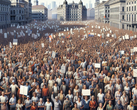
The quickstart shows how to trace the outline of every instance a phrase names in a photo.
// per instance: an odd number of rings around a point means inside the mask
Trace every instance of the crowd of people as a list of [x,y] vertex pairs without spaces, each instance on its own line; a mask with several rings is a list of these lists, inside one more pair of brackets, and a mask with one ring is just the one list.
[[[117,38],[106,38],[104,39],[96,36],[87,38],[85,40],[81,40],[82,35],[84,35],[85,31],[79,32],[74,31],[74,33],[68,37],[67,32],[63,32],[64,36],[58,37],[58,32],[51,42],[43,37],[39,41],[34,41],[24,44],[20,44],[11,48],[7,45],[5,46],[1,45],[0,50],[0,110],[137,110],[137,87],[135,74],[133,70],[136,70],[137,66],[136,52],[131,53],[131,49],[136,46],[136,39],[132,40],[124,40],[119,42],[113,47],[111,43],[117,42]],[[24,86],[28,87],[27,95],[20,94],[20,86]],[[90,95],[84,95],[83,90],[90,90]],[[112,39],[110,43],[106,44],[105,43],[106,40],[110,41]],[[41,43],[44,43],[44,46],[41,46]],[[97,68],[96,63],[100,65]],[[97,31],[100,29],[96,29],[96,33]]]

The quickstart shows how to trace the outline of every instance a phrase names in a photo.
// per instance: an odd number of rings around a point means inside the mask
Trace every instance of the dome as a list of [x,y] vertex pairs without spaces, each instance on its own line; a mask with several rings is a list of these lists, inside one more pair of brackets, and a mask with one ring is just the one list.
[[64,4],[67,4],[67,1],[66,0],[62,3]]
[[83,4],[84,3],[80,0],[79,4]]

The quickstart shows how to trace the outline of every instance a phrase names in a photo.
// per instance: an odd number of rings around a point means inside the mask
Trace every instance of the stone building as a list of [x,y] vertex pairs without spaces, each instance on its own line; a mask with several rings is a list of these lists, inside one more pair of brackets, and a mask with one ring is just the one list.
[[0,28],[4,28],[9,27],[11,23],[10,18],[10,6],[11,2],[8,0],[0,0]]
[[63,5],[60,5],[57,9],[57,19],[63,21],[80,21],[88,19],[87,18],[87,10],[85,6],[84,6],[82,1],[80,0],[80,2],[78,4],[73,2],[74,3],[68,4],[69,3],[65,0],[63,3]]
[[20,24],[20,25],[28,23],[30,23],[32,19],[31,14],[32,16],[32,7],[31,0],[11,0],[10,15],[10,17],[11,23],[16,24]]
[[125,3],[125,7],[122,8],[122,11],[124,11],[124,16],[123,14],[121,22],[122,24],[122,29],[133,30],[131,31],[136,31],[137,23],[137,1],[135,0],[126,0]]
[[32,6],[32,20],[43,21],[48,19],[48,10],[45,6],[41,5],[34,5],[36,6]]
[[125,9],[124,11],[125,4],[125,0],[117,0],[113,1],[115,0],[110,0],[109,4],[110,8],[110,26],[116,27],[117,28],[122,29],[123,24],[122,24],[121,20],[122,21],[123,18],[124,20]]
[[109,23],[110,12],[109,1],[103,1],[103,2],[96,6],[95,9],[95,20],[99,22],[108,23]]
[[[137,1],[135,0],[109,0],[106,2],[103,2],[101,3],[95,7],[95,20],[99,22],[109,23],[111,27],[112,26],[120,29],[133,30],[131,31],[136,31],[137,23],[137,12],[136,14],[137,8]],[[103,8],[101,7],[105,6],[105,8]],[[103,17],[104,14],[104,19]],[[107,6],[106,5],[107,2]]]

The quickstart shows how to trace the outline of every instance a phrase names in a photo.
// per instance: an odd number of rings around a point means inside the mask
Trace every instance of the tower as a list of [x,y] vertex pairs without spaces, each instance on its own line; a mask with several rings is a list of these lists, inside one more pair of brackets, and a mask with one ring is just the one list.
[[38,0],[34,0],[34,5],[38,5]]
[[100,0],[95,0],[95,7],[100,4]]
[[67,11],[68,13],[67,9],[68,7],[67,6],[68,4],[66,0],[64,0],[63,5],[63,10],[64,16],[63,14],[64,21],[67,21],[68,17]]
[[79,14],[80,12],[78,21],[82,21],[83,17],[82,18],[83,12],[82,7],[83,9],[83,4],[82,0],[80,0],[78,7],[79,9]]

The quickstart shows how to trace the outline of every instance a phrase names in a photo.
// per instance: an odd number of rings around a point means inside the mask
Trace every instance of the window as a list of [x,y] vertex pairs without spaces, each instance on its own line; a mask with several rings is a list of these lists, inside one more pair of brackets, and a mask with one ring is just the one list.
[[132,16],[132,23],[133,21],[133,14]]
[[130,13],[129,15],[129,22],[130,20]]
[[127,16],[127,22],[128,20],[128,14]]
[[134,11],[136,11],[136,6],[134,6]]
[[129,10],[130,12],[130,8],[129,6]]
[[122,7],[122,11],[124,12],[124,7]]
[[124,20],[124,15],[122,15],[122,19]]
[[127,10],[128,12],[128,8],[127,6]]
[[132,7],[132,12],[133,10],[133,5]]
[[134,16],[134,20],[136,23],[136,13]]

